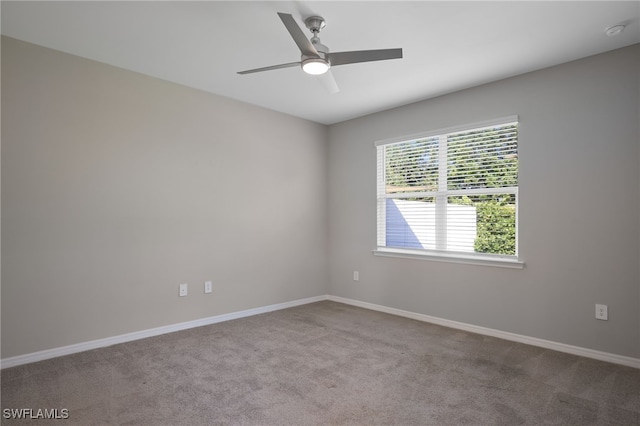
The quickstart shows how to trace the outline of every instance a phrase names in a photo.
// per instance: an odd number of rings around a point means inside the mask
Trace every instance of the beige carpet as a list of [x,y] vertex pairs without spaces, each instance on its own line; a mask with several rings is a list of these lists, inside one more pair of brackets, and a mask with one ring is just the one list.
[[[332,302],[322,302],[175,333],[3,370],[1,404],[3,411],[2,424],[61,424],[96,425],[119,424],[161,425],[378,425],[640,425],[640,370],[451,329]],[[69,419],[52,421],[6,420],[6,409],[46,409],[68,410]]]

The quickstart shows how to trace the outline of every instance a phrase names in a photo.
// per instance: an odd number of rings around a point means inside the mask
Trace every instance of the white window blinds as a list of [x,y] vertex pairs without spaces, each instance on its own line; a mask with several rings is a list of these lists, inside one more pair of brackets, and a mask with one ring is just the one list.
[[378,247],[420,250],[431,252],[458,252],[468,254],[495,255],[511,257],[517,256],[518,147],[517,130],[517,116],[467,127],[440,131],[401,140],[377,142],[377,223]]

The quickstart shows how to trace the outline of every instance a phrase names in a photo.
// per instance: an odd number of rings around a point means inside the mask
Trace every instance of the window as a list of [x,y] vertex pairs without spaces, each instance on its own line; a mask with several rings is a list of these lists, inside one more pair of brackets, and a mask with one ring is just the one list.
[[377,254],[386,253],[425,255],[465,259],[480,259],[517,262],[518,150],[517,116],[454,129],[449,129],[398,140],[377,142]]

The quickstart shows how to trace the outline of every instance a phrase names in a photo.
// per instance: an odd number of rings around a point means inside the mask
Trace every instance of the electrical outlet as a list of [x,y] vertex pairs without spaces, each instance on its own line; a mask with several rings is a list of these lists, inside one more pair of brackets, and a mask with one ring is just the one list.
[[185,282],[185,284],[180,284],[179,287],[179,296],[182,297],[187,296],[188,292],[188,286]]
[[353,280],[355,281],[359,281],[359,271],[353,271]]
[[204,293],[209,294],[207,293],[212,293],[212,281],[206,281],[204,284]]
[[608,306],[606,305],[600,304],[596,304],[596,316],[595,314],[596,319],[603,320],[608,320]]

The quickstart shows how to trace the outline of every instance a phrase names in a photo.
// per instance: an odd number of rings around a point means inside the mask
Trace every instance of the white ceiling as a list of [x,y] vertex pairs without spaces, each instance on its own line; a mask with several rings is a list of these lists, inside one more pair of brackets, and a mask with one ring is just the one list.
[[[2,34],[19,39],[325,124],[333,123],[622,47],[640,42],[640,1],[594,2],[495,2],[369,1],[365,2],[293,1],[282,2],[264,1],[222,1],[64,2],[1,2]],[[299,51],[275,12],[291,13],[305,32],[304,17],[322,15],[328,24],[319,37],[333,52],[403,47],[404,59],[347,65],[331,68],[341,92],[331,95],[316,78],[305,74],[297,67],[240,76],[236,71],[301,60]],[[606,37],[604,29],[620,23],[628,25],[617,37]]]

